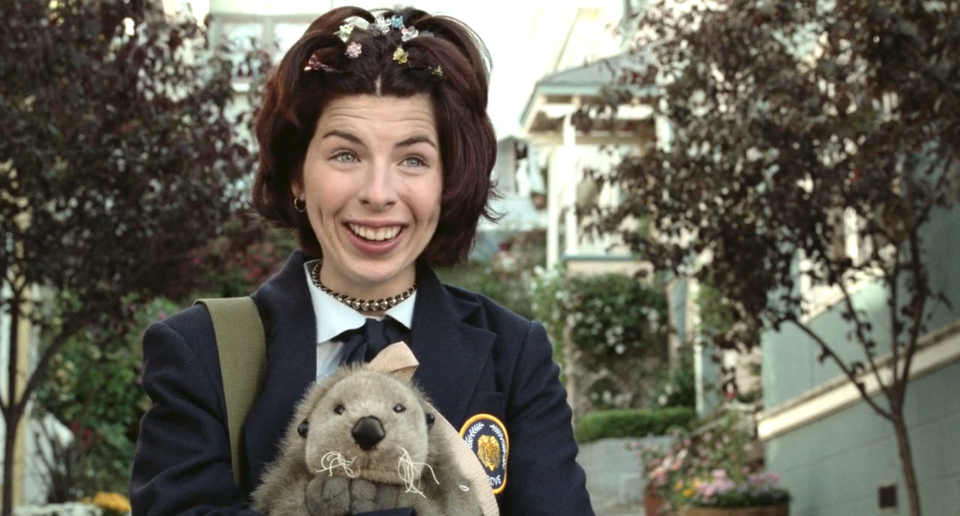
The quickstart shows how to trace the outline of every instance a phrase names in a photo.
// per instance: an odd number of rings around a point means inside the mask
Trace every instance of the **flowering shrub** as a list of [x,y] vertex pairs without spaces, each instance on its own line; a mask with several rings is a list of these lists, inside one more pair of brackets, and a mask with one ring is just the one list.
[[696,379],[693,361],[693,348],[689,345],[684,345],[678,349],[677,358],[677,363],[671,368],[661,371],[659,380],[652,394],[652,398],[658,407],[696,407]]
[[739,427],[739,417],[732,413],[726,415],[711,429],[697,433],[689,433],[677,430],[671,433],[672,442],[661,446],[634,442],[631,446],[642,466],[647,488],[655,491],[666,503],[669,510],[687,506],[718,507],[744,507],[774,505],[788,501],[790,496],[778,485],[779,478],[774,474],[761,473],[756,465],[752,464],[748,452],[751,442],[750,436]]
[[750,507],[760,507],[786,504],[790,499],[790,495],[786,490],[779,486],[779,478],[778,474],[760,472],[747,475],[744,479],[737,481],[730,477],[727,471],[723,469],[713,470],[710,478],[700,479],[695,479],[685,485],[681,492],[681,496],[685,499],[685,505],[700,507],[735,508]]
[[557,360],[564,364],[565,380],[576,386],[572,393],[575,414],[579,415],[595,410],[638,408],[654,406],[649,397],[666,354],[667,338],[670,332],[665,291],[655,284],[649,285],[633,277],[617,274],[569,277],[561,270],[548,271],[537,268],[533,284],[533,310],[535,318],[544,323],[558,352]]
[[149,399],[139,386],[142,362],[140,343],[141,332],[151,323],[180,308],[177,304],[163,298],[146,301],[131,295],[123,298],[128,318],[120,328],[101,321],[91,321],[88,327],[75,333],[49,362],[47,379],[39,385],[34,396],[36,414],[53,416],[68,427],[74,438],[69,442],[53,439],[44,425],[39,428],[40,436],[50,443],[49,453],[37,455],[45,469],[47,503],[64,503],[77,500],[87,493],[118,491],[129,486],[129,466],[133,457],[140,419],[149,405]]

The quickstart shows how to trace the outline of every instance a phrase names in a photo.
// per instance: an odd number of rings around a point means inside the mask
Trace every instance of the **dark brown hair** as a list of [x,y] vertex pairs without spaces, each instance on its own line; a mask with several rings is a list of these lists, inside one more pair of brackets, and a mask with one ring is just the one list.
[[[490,176],[496,156],[496,137],[488,113],[489,56],[482,42],[470,28],[450,17],[434,16],[412,8],[374,11],[389,21],[394,16],[402,16],[402,26],[419,30],[419,37],[402,41],[402,31],[392,27],[385,35],[374,35],[375,14],[356,7],[340,7],[318,17],[291,48],[268,79],[256,129],[261,155],[252,195],[252,203],[261,216],[283,227],[296,229],[301,250],[309,257],[320,257],[320,246],[305,214],[294,211],[291,185],[302,180],[302,170],[306,152],[323,109],[333,100],[350,95],[370,95],[406,97],[424,93],[430,98],[436,119],[443,169],[443,190],[437,231],[421,256],[433,265],[446,266],[464,261],[472,245],[480,217],[493,218],[487,202],[495,193]],[[346,42],[338,35],[341,25],[358,22]],[[354,42],[360,43],[363,52],[355,58],[346,56],[347,45]],[[399,45],[408,53],[407,63],[398,63],[393,56]],[[319,70],[304,70],[313,55],[325,66]]]

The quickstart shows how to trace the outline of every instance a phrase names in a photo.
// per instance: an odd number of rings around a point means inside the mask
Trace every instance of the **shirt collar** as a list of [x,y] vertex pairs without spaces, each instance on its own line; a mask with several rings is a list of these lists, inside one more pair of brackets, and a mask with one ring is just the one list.
[[[363,326],[367,318],[364,314],[354,310],[338,301],[332,296],[322,291],[314,285],[311,276],[313,266],[320,260],[314,260],[304,263],[304,269],[316,317],[317,333],[317,343],[327,342],[343,332]],[[416,297],[416,291],[410,297],[387,311],[383,316],[389,316],[409,329],[411,328]]]

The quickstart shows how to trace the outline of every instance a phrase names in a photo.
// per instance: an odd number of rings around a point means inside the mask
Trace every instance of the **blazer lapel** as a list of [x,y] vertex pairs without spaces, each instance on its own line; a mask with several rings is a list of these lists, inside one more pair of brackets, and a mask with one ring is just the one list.
[[264,467],[273,459],[287,427],[293,416],[295,407],[308,387],[316,380],[316,327],[315,314],[304,274],[303,264],[305,259],[299,250],[291,255],[283,269],[275,276],[261,286],[254,295],[265,328],[267,360],[264,384],[259,398],[252,408],[244,431],[250,479],[259,479]]
[[417,279],[419,284],[410,346],[420,364],[413,378],[430,396],[434,404],[455,428],[464,420],[467,409],[476,392],[477,385],[488,362],[496,335],[486,330],[466,324],[465,320],[469,315],[480,308],[477,304],[454,297],[442,285],[432,270],[424,265],[419,265]]

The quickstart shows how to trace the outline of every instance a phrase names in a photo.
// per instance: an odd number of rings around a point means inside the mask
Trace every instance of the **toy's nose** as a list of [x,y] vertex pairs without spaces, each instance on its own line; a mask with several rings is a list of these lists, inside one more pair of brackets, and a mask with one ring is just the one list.
[[360,419],[352,429],[352,436],[361,449],[368,451],[383,439],[385,435],[383,426],[378,418],[371,416]]

